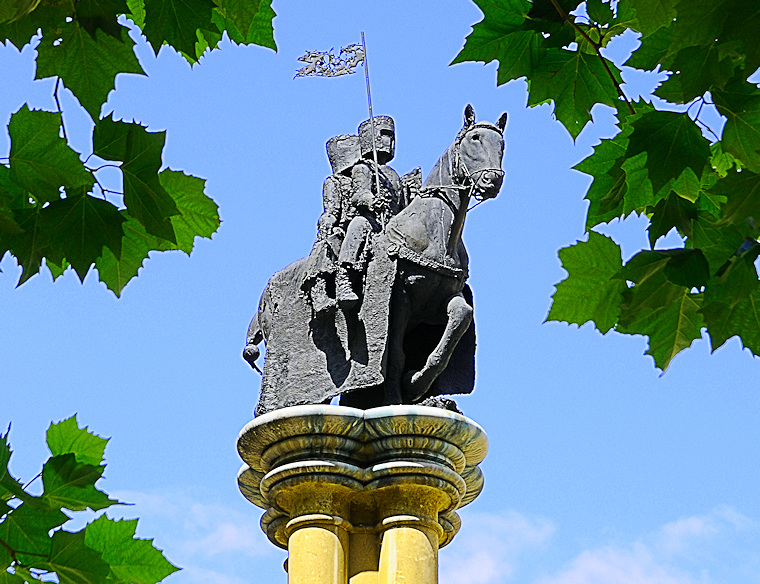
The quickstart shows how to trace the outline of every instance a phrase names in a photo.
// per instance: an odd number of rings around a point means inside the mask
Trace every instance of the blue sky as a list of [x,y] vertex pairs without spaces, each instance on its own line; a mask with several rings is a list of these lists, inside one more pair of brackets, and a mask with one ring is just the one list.
[[[490,451],[484,463],[486,490],[462,512],[463,530],[441,554],[441,583],[500,584],[698,584],[760,582],[760,485],[757,362],[734,338],[712,356],[706,338],[676,358],[664,377],[644,355],[646,339],[544,322],[555,283],[565,276],[555,252],[583,237],[588,177],[570,169],[601,139],[614,133],[612,114],[602,106],[574,145],[547,105],[526,110],[526,83],[518,81],[496,88],[496,63],[448,66],[481,13],[469,0],[363,2],[274,2],[277,51],[226,44],[192,69],[170,49],[155,56],[144,42],[136,50],[149,77],[120,76],[104,111],[167,132],[164,166],[207,178],[207,192],[220,206],[223,224],[212,240],[199,240],[192,258],[178,252],[154,254],[118,300],[90,273],[82,286],[71,272],[54,283],[45,271],[15,290],[19,269],[8,255],[0,264],[0,428],[12,421],[13,472],[23,479],[34,477],[45,457],[44,432],[48,424],[77,412],[81,423],[111,438],[104,489],[136,505],[112,512],[141,519],[137,534],[152,538],[183,571],[166,580],[169,584],[285,582],[284,554],[271,546],[257,527],[261,513],[237,491],[235,438],[256,405],[259,378],[240,357],[248,324],[269,276],[310,251],[321,206],[321,184],[330,171],[323,145],[332,135],[352,133],[367,116],[364,81],[360,75],[333,79],[293,79],[301,53],[357,43],[361,29],[366,32],[375,112],[395,117],[398,151],[392,166],[401,174],[421,165],[425,175],[459,130],[465,105],[472,102],[479,119],[494,120],[509,111],[502,194],[469,214],[464,235],[470,256],[478,339],[476,391],[457,402],[489,435]],[[50,81],[33,81],[32,52],[0,46],[0,116],[4,121],[26,101],[36,108],[54,110]],[[646,245],[645,219],[633,218],[603,228],[622,245],[625,259]],[[72,145],[85,156],[91,151],[89,122],[70,96],[62,100]],[[0,157],[8,154],[7,133],[1,132]]]

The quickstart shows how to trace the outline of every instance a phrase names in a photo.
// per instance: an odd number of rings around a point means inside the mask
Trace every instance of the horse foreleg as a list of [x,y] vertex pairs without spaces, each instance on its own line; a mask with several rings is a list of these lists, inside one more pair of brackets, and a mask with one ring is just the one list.
[[393,293],[389,318],[389,324],[387,344],[387,352],[385,394],[384,405],[393,405],[403,403],[402,394],[402,378],[405,366],[404,339],[411,312],[410,301],[402,285],[397,285]]
[[433,382],[447,366],[456,346],[472,322],[473,309],[464,298],[461,292],[449,298],[447,304],[447,323],[443,334],[438,344],[428,357],[423,368],[406,376],[403,381],[403,391],[405,399],[415,402],[419,401],[429,390]]

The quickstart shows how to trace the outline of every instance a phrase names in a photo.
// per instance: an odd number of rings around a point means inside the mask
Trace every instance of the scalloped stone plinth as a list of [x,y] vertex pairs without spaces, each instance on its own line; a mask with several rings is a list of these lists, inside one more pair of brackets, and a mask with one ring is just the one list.
[[238,474],[239,489],[249,501],[266,510],[260,525],[273,544],[289,550],[288,570],[290,584],[389,584],[400,583],[431,584],[437,582],[437,550],[451,541],[461,526],[456,510],[475,499],[483,488],[483,478],[478,466],[487,452],[487,438],[482,428],[462,415],[436,408],[420,406],[389,406],[366,410],[327,405],[283,408],[256,418],[239,433],[238,450],[245,463]]

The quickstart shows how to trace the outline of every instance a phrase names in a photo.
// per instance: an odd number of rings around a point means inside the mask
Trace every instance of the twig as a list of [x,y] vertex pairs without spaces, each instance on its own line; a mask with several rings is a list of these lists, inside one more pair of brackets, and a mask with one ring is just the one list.
[[631,114],[635,113],[635,110],[615,78],[607,63],[607,60],[602,56],[600,51],[601,45],[595,42],[578,26],[560,6],[557,0],[551,0],[551,1],[561,18],[572,27],[594,48],[596,53],[619,94],[623,99],[627,105]]
[[[86,167],[89,171],[94,172],[96,172],[102,169],[107,167],[120,168],[120,166],[112,163],[107,163],[109,164],[104,164],[96,168],[88,167]],[[82,164],[86,164],[87,161],[86,161]]]
[[59,113],[61,113],[61,125],[64,141],[68,142],[65,126],[63,119],[62,110],[59,101],[58,96],[58,92],[60,81],[60,77],[57,77],[55,86],[54,91],[54,97]]
[[26,490],[34,481],[42,476],[42,472],[39,473],[25,484],[22,489]]

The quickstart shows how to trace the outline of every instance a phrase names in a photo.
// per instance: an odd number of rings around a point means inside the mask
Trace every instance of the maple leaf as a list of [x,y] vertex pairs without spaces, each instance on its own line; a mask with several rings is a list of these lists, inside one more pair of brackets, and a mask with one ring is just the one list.
[[[536,105],[552,99],[555,104],[554,114],[575,139],[583,128],[591,119],[591,108],[598,103],[616,107],[618,100],[618,93],[604,66],[596,55],[590,55],[579,51],[575,52],[558,49],[550,49],[543,52],[539,61],[534,70],[529,90],[529,105]],[[609,62],[610,69],[614,72],[616,80],[620,80],[616,67]]]
[[719,112],[727,118],[721,141],[724,151],[729,153],[739,160],[750,170],[756,173],[760,173],[760,89],[755,85],[742,81],[729,84],[724,90],[713,91],[713,98]]
[[464,47],[451,64],[461,63],[467,61],[479,61],[487,63],[498,59],[497,85],[501,85],[511,80],[532,75],[538,56],[538,45],[544,39],[537,31],[526,25],[526,18],[533,5],[526,0],[475,0],[477,4],[484,14],[483,20],[473,26],[473,31],[467,38]]
[[739,258],[729,266],[723,275],[714,277],[706,288],[703,306],[701,310],[709,333],[712,350],[714,351],[725,343],[731,337],[738,336],[746,348],[756,355],[760,354],[760,284],[754,264],[757,253]]
[[718,180],[710,190],[713,194],[725,197],[726,201],[720,224],[744,222],[748,218],[756,218],[760,221],[760,175],[746,170],[740,172],[729,172],[726,177]]
[[137,520],[128,520],[114,521],[102,515],[85,528],[85,542],[88,548],[99,552],[110,567],[111,574],[117,582],[140,584],[155,584],[179,569],[167,561],[161,552],[152,545],[152,540],[136,539],[135,535]]
[[48,245],[56,250],[55,255],[63,257],[74,269],[82,282],[91,266],[101,254],[104,246],[108,247],[115,254],[120,254],[123,218],[116,207],[107,201],[88,195],[83,190],[64,199],[53,202],[39,213]]
[[192,62],[195,54],[195,44],[197,40],[197,30],[213,30],[212,13],[214,6],[213,0],[144,0],[145,17],[144,34],[157,54],[163,43],[170,44]]
[[702,316],[698,313],[702,297],[690,292],[692,288],[704,285],[709,276],[708,265],[703,255],[698,250],[676,249],[672,250],[643,251],[635,255],[620,272],[619,278],[632,281],[634,285],[627,291],[627,303],[621,314],[616,330],[625,334],[640,334],[649,337],[649,346],[646,353],[653,357],[656,366],[665,371],[678,353],[691,345],[694,340],[701,338]]
[[78,156],[60,136],[61,114],[57,113],[29,110],[26,104],[12,116],[9,125],[9,132],[11,140],[10,163],[10,177],[17,185],[33,195],[41,203],[52,201],[59,199],[61,186],[72,191],[82,187],[91,188],[95,182],[92,175],[83,165]]
[[53,456],[68,454],[74,454],[77,462],[94,465],[100,465],[103,461],[105,448],[109,440],[98,436],[84,428],[80,428],[75,415],[58,423],[52,423],[46,432],[46,441],[50,451]]
[[37,79],[54,76],[59,76],[67,88],[71,90],[95,121],[100,117],[100,111],[114,85],[116,75],[122,73],[145,74],[137,60],[133,51],[134,43],[125,29],[119,26],[121,33],[117,36],[110,36],[101,30],[95,30],[94,35],[78,25],[76,20],[64,26],[57,35],[51,37],[45,36],[38,47],[37,72]]
[[214,21],[221,31],[227,31],[231,41],[239,43],[251,43],[277,50],[274,38],[272,22],[276,15],[271,6],[273,0],[213,0],[217,6],[214,10]]
[[673,112],[649,111],[631,123],[633,130],[630,136],[627,154],[630,158],[646,151],[648,177],[652,184],[653,191],[657,193],[671,181],[677,179],[686,168],[691,168],[697,176],[701,176],[703,169],[709,164],[710,154],[709,144],[692,120],[686,116]]
[[76,20],[82,28],[88,32],[93,39],[97,41],[97,31],[100,30],[109,35],[119,40],[123,39],[122,38],[123,27],[118,23],[118,16],[129,12],[126,0],[78,0],[76,4]]
[[120,168],[123,174],[124,200],[128,213],[142,223],[148,233],[172,242],[176,241],[175,236],[169,217],[179,214],[176,204],[161,184],[158,174],[161,164],[161,155],[165,140],[165,132],[147,132],[145,128],[137,124],[114,121],[110,116],[96,123],[93,139],[94,153],[104,159],[122,161]]
[[622,267],[620,247],[609,238],[591,231],[587,242],[580,241],[573,245],[560,250],[558,254],[564,268],[568,273],[567,278],[556,285],[553,302],[546,321],[559,321],[581,325],[593,320],[597,329],[604,334],[614,326],[618,318],[625,288],[625,283],[615,277]]

